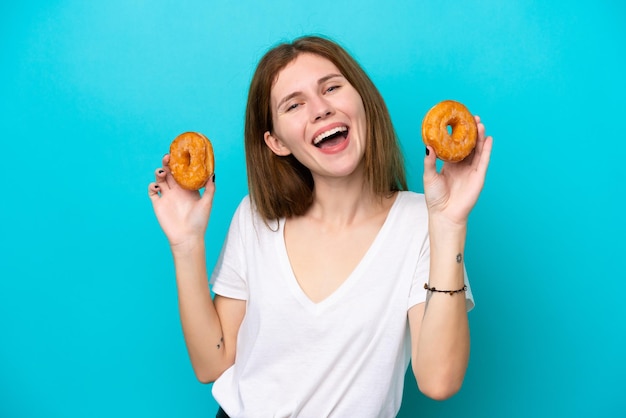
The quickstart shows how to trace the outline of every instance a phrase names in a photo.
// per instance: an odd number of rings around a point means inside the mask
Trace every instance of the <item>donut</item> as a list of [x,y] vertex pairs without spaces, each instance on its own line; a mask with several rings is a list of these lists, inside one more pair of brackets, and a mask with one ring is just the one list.
[[[439,103],[432,107],[426,114],[422,123],[422,134],[423,142],[434,149],[437,157],[444,161],[457,162],[462,160],[470,154],[476,145],[477,133],[477,128],[475,120],[473,116],[467,108],[461,103],[451,100],[447,100]],[[451,133],[448,132],[448,127],[451,127]]]
[[203,187],[214,172],[214,159],[213,148],[210,140],[201,133],[193,132],[185,132],[176,137],[172,142],[170,146],[170,157],[169,166],[171,173],[178,184],[183,188],[189,190],[198,190]]

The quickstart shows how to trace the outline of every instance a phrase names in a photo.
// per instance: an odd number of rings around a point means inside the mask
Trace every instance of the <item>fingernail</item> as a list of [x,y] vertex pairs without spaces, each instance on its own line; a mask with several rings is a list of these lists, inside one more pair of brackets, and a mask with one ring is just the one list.
[[162,169],[161,169],[157,171],[159,172],[157,173],[161,174],[165,171]]
[[154,187],[156,189],[160,188],[159,187],[159,186],[155,184]]
[[215,174],[213,174],[211,178],[211,180],[214,184],[215,182]]
[[425,152],[426,156],[428,156],[430,152],[428,148],[425,148]]

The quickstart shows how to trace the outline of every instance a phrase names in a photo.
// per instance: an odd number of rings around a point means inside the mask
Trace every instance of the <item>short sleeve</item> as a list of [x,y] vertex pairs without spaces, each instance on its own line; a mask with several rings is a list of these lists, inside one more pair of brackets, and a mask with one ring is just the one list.
[[244,240],[245,242],[246,228],[250,221],[250,209],[249,198],[246,196],[237,209],[233,217],[221,252],[211,277],[210,282],[213,292],[226,297],[243,300],[247,300],[249,296],[247,278],[247,267]]
[[[424,283],[428,283],[430,270],[430,246],[428,237],[426,237],[420,252],[420,256],[413,277],[409,297],[408,309],[418,304],[426,301],[427,291],[424,287]],[[474,308],[475,304],[466,269],[464,264],[464,283],[467,287],[467,291],[465,292],[466,304],[466,308],[468,312]]]

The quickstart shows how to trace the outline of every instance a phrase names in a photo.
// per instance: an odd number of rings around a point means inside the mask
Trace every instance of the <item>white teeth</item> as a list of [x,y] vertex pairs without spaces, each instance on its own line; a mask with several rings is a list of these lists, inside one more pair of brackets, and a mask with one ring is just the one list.
[[314,139],[313,144],[316,145],[322,141],[326,138],[339,132],[343,132],[347,131],[347,127],[343,126],[339,126],[341,127],[336,127],[320,134]]

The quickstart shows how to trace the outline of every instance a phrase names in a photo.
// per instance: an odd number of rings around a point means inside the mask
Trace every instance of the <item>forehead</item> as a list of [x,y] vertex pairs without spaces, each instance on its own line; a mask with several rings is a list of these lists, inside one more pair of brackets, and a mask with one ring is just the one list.
[[329,59],[310,53],[303,53],[298,56],[278,73],[274,85],[272,86],[271,95],[273,100],[278,100],[284,95],[303,90],[309,86],[317,84],[318,80],[330,74],[335,74],[342,75],[339,70]]

